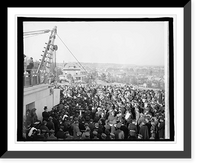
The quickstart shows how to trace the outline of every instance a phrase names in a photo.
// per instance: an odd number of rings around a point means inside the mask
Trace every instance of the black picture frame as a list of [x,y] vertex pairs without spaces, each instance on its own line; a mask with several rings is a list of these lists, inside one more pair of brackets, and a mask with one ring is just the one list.
[[[187,2],[179,4],[178,6],[169,4],[163,4],[159,6],[154,6],[157,7],[179,7],[184,9],[184,121],[184,151],[8,151],[7,140],[8,140],[7,136],[8,132],[7,127],[7,119],[8,119],[6,111],[2,114],[2,118],[5,120],[4,125],[4,135],[3,141],[1,144],[1,158],[57,158],[55,159],[62,158],[68,158],[72,159],[77,158],[93,158],[97,159],[102,158],[110,159],[117,158],[121,158],[125,159],[130,158],[171,158],[191,158],[191,1],[189,0]],[[137,5],[134,7],[155,7],[151,6]],[[18,86],[21,85],[18,79]],[[22,103],[22,101],[19,100],[19,103]],[[18,98],[20,96],[18,92]],[[19,73],[21,71],[18,71],[18,75]]]

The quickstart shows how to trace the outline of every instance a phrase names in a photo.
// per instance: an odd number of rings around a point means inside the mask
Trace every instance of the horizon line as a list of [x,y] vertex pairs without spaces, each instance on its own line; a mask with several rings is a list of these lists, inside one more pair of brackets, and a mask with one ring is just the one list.
[[[140,66],[160,66],[164,67],[166,65],[143,65],[129,64],[125,64],[121,63],[123,64],[119,63],[110,63],[96,62],[79,62],[82,64],[108,64],[121,65],[127,65]],[[75,62],[72,61],[70,62],[55,62],[61,64],[66,63],[64,64],[69,63],[75,63],[79,64],[80,63],[73,61]]]

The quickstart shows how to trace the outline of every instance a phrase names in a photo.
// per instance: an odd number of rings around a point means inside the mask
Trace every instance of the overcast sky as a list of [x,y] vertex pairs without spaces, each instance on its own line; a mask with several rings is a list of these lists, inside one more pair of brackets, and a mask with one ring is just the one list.
[[[168,37],[167,34],[168,31],[167,26],[168,28],[167,22],[24,22],[24,32],[41,30],[48,29],[52,30],[54,26],[57,26],[57,30],[58,34],[65,43],[80,62],[99,63],[117,63],[124,64],[147,65],[164,65],[165,56],[167,56],[167,51],[168,47],[167,42]],[[24,54],[29,57],[33,57],[35,60],[39,60],[44,50],[45,45],[48,41],[50,33],[39,35],[32,37],[24,38]],[[70,53],[65,47],[58,37],[55,40],[55,44],[58,45],[58,49],[56,53],[56,61],[61,63],[62,62],[77,62]]]

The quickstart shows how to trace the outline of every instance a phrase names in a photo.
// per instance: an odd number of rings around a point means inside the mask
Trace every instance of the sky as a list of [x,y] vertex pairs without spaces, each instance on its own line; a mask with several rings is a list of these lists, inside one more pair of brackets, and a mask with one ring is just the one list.
[[[57,25],[57,32],[59,36],[64,42],[67,46],[80,62],[91,63],[109,63],[124,64],[147,65],[156,65],[162,66],[165,64],[164,60],[167,55],[167,51],[168,47],[167,42],[168,38],[167,34],[168,28],[167,22],[98,22],[66,22],[24,22],[23,26],[24,32],[43,30],[47,29],[51,30]],[[43,34],[31,37],[24,37],[24,54],[29,57],[33,57],[34,60],[39,60],[45,49],[44,49],[51,33]],[[55,40],[55,45],[57,45],[58,49],[56,52],[56,62],[60,63],[65,62],[77,62],[61,41],[57,36]]]

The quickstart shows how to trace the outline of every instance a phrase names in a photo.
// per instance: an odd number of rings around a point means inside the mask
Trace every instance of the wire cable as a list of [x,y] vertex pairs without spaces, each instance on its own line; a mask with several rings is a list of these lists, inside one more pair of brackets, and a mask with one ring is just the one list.
[[57,35],[60,40],[71,54],[76,60],[83,69],[88,73],[87,71],[82,65],[71,51],[60,37],[58,34]]

